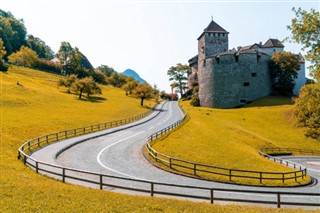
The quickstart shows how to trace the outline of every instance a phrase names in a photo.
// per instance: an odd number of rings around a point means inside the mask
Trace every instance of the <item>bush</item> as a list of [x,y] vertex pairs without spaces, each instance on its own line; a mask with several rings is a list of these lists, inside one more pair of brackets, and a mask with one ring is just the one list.
[[4,62],[0,60],[0,71],[5,72],[8,70],[8,65]]
[[54,63],[56,62],[49,61],[45,59],[40,59],[34,64],[33,68],[39,69],[41,70],[48,71],[56,73],[61,73],[62,67],[59,63]]
[[200,100],[198,96],[199,95],[194,95],[191,100],[190,104],[193,106],[200,106]]
[[298,127],[299,126],[307,127],[307,130],[305,134],[308,138],[309,137],[316,139],[320,141],[320,83],[315,83],[317,84],[310,84],[305,86],[301,88],[299,97],[296,102],[294,108],[294,114],[297,120]]

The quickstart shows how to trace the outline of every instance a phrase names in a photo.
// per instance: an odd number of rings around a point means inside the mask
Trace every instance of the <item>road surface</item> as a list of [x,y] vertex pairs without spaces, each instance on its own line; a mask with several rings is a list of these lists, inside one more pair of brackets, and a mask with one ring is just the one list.
[[[183,117],[182,113],[179,108],[177,102],[166,102],[159,105],[155,111],[147,117],[136,122],[119,127],[65,140],[42,148],[32,154],[32,157],[38,160],[62,166],[111,175],[173,184],[190,185],[200,187],[205,187],[246,190],[271,191],[301,192],[306,193],[320,193],[320,188],[319,183],[315,182],[309,186],[289,188],[273,187],[254,187],[237,185],[220,183],[196,179],[167,172],[157,168],[150,164],[144,157],[142,153],[142,148],[146,142],[146,138],[152,134],[174,123]],[[308,169],[308,174],[316,179],[320,180],[320,157],[302,157],[284,156],[285,159],[305,165]],[[276,201],[275,196],[266,194],[235,193],[227,192],[215,192],[217,196],[222,196],[227,198],[250,199],[261,199],[269,201]],[[197,194],[201,196],[208,196],[208,193],[200,190],[190,189],[185,189],[163,186],[158,186],[157,190],[169,190],[173,192],[190,194],[189,193]],[[109,180],[116,184],[121,184],[131,187],[141,187],[149,189],[149,185],[118,180]],[[296,196],[289,199],[293,202],[303,199],[303,202],[320,203],[319,197],[304,197]],[[90,187],[97,187],[87,183],[71,180],[67,182],[84,185]],[[126,191],[109,187],[104,189],[120,192],[129,193]],[[280,198],[285,201],[289,201],[287,196]],[[90,175],[79,174],[79,176],[85,176],[90,179]],[[78,144],[79,140],[85,140]]]

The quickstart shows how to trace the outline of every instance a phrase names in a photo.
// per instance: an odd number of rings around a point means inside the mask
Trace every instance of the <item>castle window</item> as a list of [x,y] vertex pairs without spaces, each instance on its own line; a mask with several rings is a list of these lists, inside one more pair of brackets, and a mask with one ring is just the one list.
[[220,57],[218,56],[216,57],[215,58],[217,62],[218,65],[220,62]]
[[239,60],[239,55],[236,54],[234,57],[235,57],[235,62],[238,62]]
[[257,73],[255,72],[250,74],[253,76],[251,77],[257,77]]
[[249,86],[251,84],[248,82],[244,82],[243,86]]
[[220,37],[220,33],[218,33],[218,37]]
[[261,61],[261,55],[259,54],[257,54],[257,62]]

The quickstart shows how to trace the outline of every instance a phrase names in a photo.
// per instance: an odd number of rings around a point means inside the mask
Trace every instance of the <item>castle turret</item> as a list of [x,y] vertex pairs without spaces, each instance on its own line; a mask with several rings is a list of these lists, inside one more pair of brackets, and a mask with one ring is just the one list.
[[228,51],[228,36],[229,32],[228,32],[212,20],[208,26],[204,29],[203,33],[199,36],[198,41],[198,72],[199,92],[199,96],[201,105],[206,106],[206,103],[212,102],[212,98],[210,92],[208,92],[208,88],[212,88],[213,77],[211,67],[211,65],[206,65],[206,58],[219,53]]

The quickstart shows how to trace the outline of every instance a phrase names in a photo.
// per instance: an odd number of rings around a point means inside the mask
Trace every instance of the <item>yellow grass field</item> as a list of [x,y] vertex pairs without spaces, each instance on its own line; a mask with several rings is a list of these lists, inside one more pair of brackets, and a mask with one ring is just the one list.
[[[89,101],[78,100],[77,96],[64,93],[64,89],[58,90],[56,85],[60,76],[24,68],[12,66],[7,73],[0,73],[1,85],[1,143],[0,164],[1,168],[0,185],[0,212],[198,212],[199,208],[203,212],[284,212],[302,212],[298,209],[281,209],[228,205],[211,205],[207,203],[199,203],[170,199],[126,195],[86,188],[63,183],[35,173],[21,162],[17,160],[17,149],[26,140],[45,134],[55,132],[60,130],[86,126],[92,124],[119,119],[144,112],[147,108],[141,108],[139,100],[125,96],[124,91],[103,85],[103,94],[100,98]],[[23,86],[16,85],[17,81]],[[152,101],[146,103],[152,105]]]
[[[195,162],[233,169],[248,170],[271,172],[292,171],[294,170],[261,157],[258,153],[259,149],[267,147],[298,148],[320,150],[320,143],[316,140],[305,138],[303,129],[295,127],[291,111],[293,102],[289,99],[280,97],[267,97],[259,100],[242,108],[234,109],[215,109],[200,107],[191,107],[188,101],[181,102],[190,117],[187,123],[166,137],[154,143],[153,148],[159,152],[169,156],[190,161]],[[225,182],[229,181],[229,177],[198,172],[197,176]],[[260,185],[259,180],[255,180],[239,178],[231,181],[238,183]],[[293,180],[288,180],[284,185],[297,185],[301,183],[305,183],[311,179],[300,180],[298,184]],[[193,170],[187,170],[182,168],[172,167],[177,171],[193,175]],[[262,185],[283,185],[281,181],[271,182],[265,180]]]

